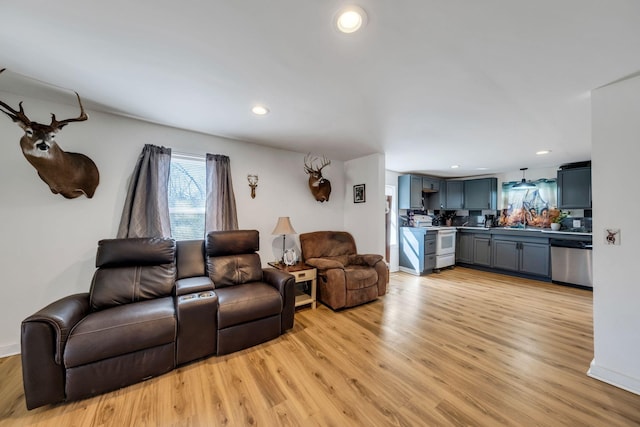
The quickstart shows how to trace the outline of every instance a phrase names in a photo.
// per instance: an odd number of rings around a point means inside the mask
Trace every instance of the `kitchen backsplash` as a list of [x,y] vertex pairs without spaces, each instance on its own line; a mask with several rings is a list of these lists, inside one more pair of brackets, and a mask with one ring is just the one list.
[[[447,218],[451,218],[452,226],[477,226],[481,227],[488,226],[497,226],[497,220],[500,216],[500,211],[487,210],[477,211],[460,210],[456,211],[440,211],[400,210],[401,226],[408,226],[414,214],[429,215],[434,216],[434,224],[444,225]],[[569,215],[561,223],[561,230],[575,230],[588,232],[592,231],[592,209],[575,209],[570,211],[563,211]],[[492,221],[491,225],[486,224],[487,220]]]

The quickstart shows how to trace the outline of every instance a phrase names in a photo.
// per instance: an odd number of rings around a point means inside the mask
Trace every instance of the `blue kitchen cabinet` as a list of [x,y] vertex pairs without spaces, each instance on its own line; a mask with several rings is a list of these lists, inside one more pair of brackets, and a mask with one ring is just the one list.
[[492,249],[492,256],[493,268],[500,269],[530,275],[540,276],[546,278],[550,277],[550,252],[548,238],[533,238],[499,235],[493,236]]
[[579,167],[559,170],[557,174],[557,193],[558,205],[560,209],[587,209],[592,207],[591,190],[591,167]]
[[423,177],[420,175],[402,175],[398,177],[398,208],[400,209],[423,210],[423,196],[422,192],[423,188]]
[[415,275],[419,275],[431,273],[435,267],[436,263],[436,258],[435,254],[436,248],[436,232],[432,231],[428,232],[428,228],[404,227],[400,227],[399,262],[400,270]]
[[473,239],[473,264],[487,267],[491,267],[492,263],[491,236],[488,234],[474,234]]
[[445,198],[446,202],[445,205],[445,209],[451,210],[464,209],[464,181],[458,180],[452,180],[450,181],[446,181],[446,194]]
[[429,193],[425,195],[425,203],[428,210],[442,210],[446,208],[446,201],[447,189],[445,180],[439,180],[437,185],[438,191]]
[[497,209],[497,178],[483,178],[479,179],[464,180],[464,209],[475,210],[482,210],[484,209],[493,210]]

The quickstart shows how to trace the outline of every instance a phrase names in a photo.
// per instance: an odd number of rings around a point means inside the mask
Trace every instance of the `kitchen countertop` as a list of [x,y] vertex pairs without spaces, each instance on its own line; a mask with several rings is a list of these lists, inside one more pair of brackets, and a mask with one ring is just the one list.
[[555,231],[547,228],[543,229],[534,227],[523,228],[513,227],[493,227],[489,228],[477,226],[462,226],[457,229],[479,232],[486,231],[486,232],[511,233],[537,233],[555,235],[587,236],[592,236],[592,232],[587,232],[563,230]]

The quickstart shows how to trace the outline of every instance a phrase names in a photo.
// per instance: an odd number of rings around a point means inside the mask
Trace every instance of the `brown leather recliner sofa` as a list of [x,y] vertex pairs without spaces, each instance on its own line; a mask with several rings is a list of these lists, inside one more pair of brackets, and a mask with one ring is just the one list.
[[349,232],[337,231],[318,231],[299,235],[303,262],[318,269],[318,300],[335,310],[359,305],[376,299],[380,296],[385,295],[389,278],[388,267],[381,255],[369,254],[358,254],[353,236]]
[[21,353],[26,405],[30,409],[48,404],[85,398],[123,387],[167,372],[178,366],[207,356],[226,354],[255,345],[276,337],[293,327],[295,296],[293,276],[275,269],[262,269],[258,253],[259,237],[256,230],[211,232],[205,240],[186,241],[158,238],[113,239],[99,241],[96,259],[96,270],[89,292],[67,296],[49,305],[23,321],[21,329]]

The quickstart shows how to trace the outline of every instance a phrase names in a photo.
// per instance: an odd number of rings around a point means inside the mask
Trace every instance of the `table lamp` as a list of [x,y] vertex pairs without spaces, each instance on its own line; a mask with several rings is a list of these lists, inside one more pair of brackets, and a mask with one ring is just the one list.
[[282,235],[283,242],[282,245],[282,256],[280,260],[281,263],[284,263],[285,241],[287,234],[297,234],[293,228],[290,221],[290,217],[279,217],[275,228],[272,233],[272,235]]

